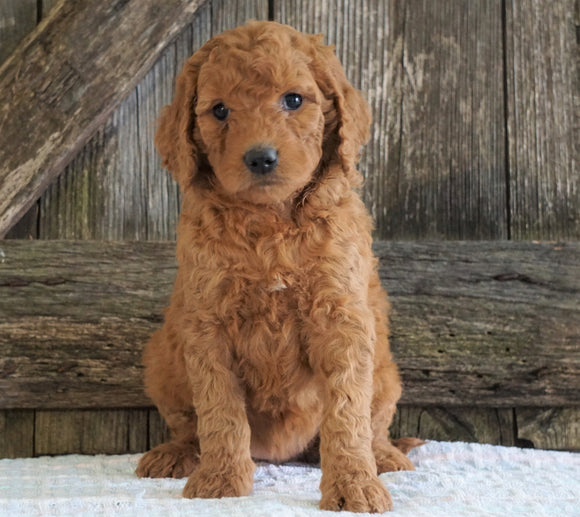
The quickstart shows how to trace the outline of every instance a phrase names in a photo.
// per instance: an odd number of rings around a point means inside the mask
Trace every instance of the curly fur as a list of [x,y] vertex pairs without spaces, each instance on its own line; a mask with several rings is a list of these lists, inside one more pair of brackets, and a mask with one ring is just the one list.
[[[172,440],[143,455],[137,473],[141,476],[188,476],[184,497],[215,497],[247,495],[252,489],[254,458],[279,462],[303,455],[316,456],[318,439],[322,474],[322,509],[380,512],[391,507],[390,495],[376,475],[382,471],[414,468],[404,454],[389,441],[388,430],[402,387],[389,351],[387,320],[388,302],[380,283],[371,246],[371,220],[356,190],[362,179],[356,168],[361,147],[368,139],[370,119],[366,102],[349,83],[331,47],[322,44],[321,37],[306,35],[274,22],[254,22],[211,39],[187,61],[177,80],[173,103],[162,111],[155,142],[165,165],[179,183],[183,198],[177,243],[178,271],[175,287],[162,329],[153,335],[144,354],[146,389],[172,431]],[[259,178],[242,163],[247,149],[268,145],[278,150],[279,162],[274,173]],[[301,94],[305,102],[295,112],[283,109],[280,98],[289,91]],[[221,101],[232,111],[225,121],[216,120],[211,108]],[[406,448],[421,443],[407,440]]]

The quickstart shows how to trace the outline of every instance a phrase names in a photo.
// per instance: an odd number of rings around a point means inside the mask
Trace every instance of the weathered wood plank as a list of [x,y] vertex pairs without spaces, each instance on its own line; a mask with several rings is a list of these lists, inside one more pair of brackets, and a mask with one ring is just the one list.
[[510,189],[511,234],[516,239],[580,239],[580,155],[579,151],[580,131],[578,121],[578,94],[580,90],[578,22],[577,2],[573,0],[555,2],[548,0],[507,0],[506,5],[506,77],[507,81]]
[[532,446],[536,448],[547,449],[572,450],[580,450],[580,408],[517,408],[515,412],[519,440],[525,440]]
[[[37,0],[5,0],[0,3],[0,66],[5,60],[28,33],[33,30],[37,23],[38,18],[37,5]],[[38,215],[38,207],[35,206],[25,214],[11,230],[7,235],[8,238],[35,238]]]
[[[152,150],[155,122],[162,106],[170,101],[173,89],[172,82],[180,63],[176,55],[176,48],[191,45],[191,30],[189,25],[165,51],[145,77],[118,107],[106,123],[83,148],[54,183],[48,188],[41,198],[40,230],[39,237],[45,239],[152,240],[174,238],[179,202],[178,188],[167,173],[161,170],[160,161]],[[210,3],[205,3],[195,14],[196,19],[210,12]]]
[[502,87],[503,61],[501,44],[502,38],[502,4],[501,0],[428,2],[418,1],[405,2],[403,29],[401,84],[401,126],[387,137],[394,142],[389,146],[400,151],[390,155],[384,180],[386,189],[381,217],[390,238],[407,238],[504,239],[508,236],[505,157],[504,102]]
[[[15,238],[22,238],[33,239],[39,237],[40,201],[36,201],[31,207],[6,234],[6,238],[10,239]],[[50,11],[59,0],[43,0],[39,3],[38,0],[34,0],[28,3],[34,3],[34,11],[38,10],[37,17],[39,21],[46,17]],[[22,35],[24,36],[31,31],[34,25],[30,25],[26,32]],[[22,0],[10,0],[11,2],[20,3]]]
[[[567,256],[558,254],[563,250],[559,245],[514,243],[434,243],[401,244],[379,243],[375,249],[381,260],[381,278],[393,301],[392,324],[393,352],[402,366],[406,389],[405,401],[418,403],[429,390],[436,390],[439,404],[459,405],[462,397],[481,405],[500,406],[510,405],[507,399],[496,405],[507,393],[515,406],[519,404],[539,405],[536,400],[561,389],[568,392],[569,399],[560,403],[579,405],[580,397],[573,387],[580,382],[577,376],[580,365],[580,320],[579,316],[580,256],[578,244],[563,245],[571,253]],[[550,379],[543,376],[547,369],[558,373]],[[398,266],[406,261],[404,268]]]
[[215,35],[243,24],[252,19],[259,20],[268,20],[268,0],[211,0],[211,36]]
[[387,167],[387,158],[398,154],[398,149],[392,149],[393,141],[387,136],[394,133],[399,136],[400,106],[400,76],[396,72],[401,63],[402,49],[401,31],[403,19],[401,3],[393,0],[384,1],[374,0],[331,2],[312,2],[308,0],[273,0],[273,14],[276,21],[289,24],[302,31],[309,33],[323,33],[327,43],[335,45],[337,55],[342,63],[348,78],[369,102],[373,119],[370,140],[363,150],[359,169],[366,178],[363,193],[364,199],[376,222],[376,235],[381,238],[391,236],[392,232],[385,226],[384,208],[385,190],[392,182],[391,176],[397,172],[391,165]]
[[58,2],[58,0],[42,0],[42,15],[43,17],[47,16],[50,11]]
[[0,4],[0,65],[11,54],[14,49],[31,30],[36,26],[38,17],[37,4],[37,0],[3,0]]
[[[40,199],[39,237],[48,239],[60,237],[62,239],[107,239],[107,234],[103,235],[103,228],[106,224],[106,213],[124,214],[125,205],[133,203],[135,198],[134,193],[130,191],[126,192],[127,202],[108,203],[104,193],[110,180],[111,163],[116,157],[114,148],[118,143],[114,126],[109,120],[83,148],[83,152],[76,155],[62,173],[48,188]],[[127,103],[126,99],[114,114],[113,121],[119,112],[123,112],[123,108]],[[128,170],[126,176],[131,175]]]
[[201,6],[193,20],[166,49],[144,78],[115,111],[107,123],[78,154],[55,184],[51,186],[41,198],[40,238],[51,239],[161,240],[174,239],[180,203],[178,187],[169,174],[161,168],[160,159],[153,146],[157,118],[163,106],[171,102],[174,78],[180,71],[185,60],[214,34],[243,23],[249,18],[267,18],[267,0],[255,0],[237,3],[213,0]]
[[[34,441],[41,450],[37,454],[82,453],[132,453],[141,452],[167,440],[169,435],[166,425],[156,410],[127,409],[110,411],[38,411],[36,439],[34,435],[35,416],[33,410],[9,410],[0,412],[0,457],[29,457],[34,455]],[[391,437],[415,436],[428,440],[455,440],[512,446],[522,444],[544,449],[577,450],[580,443],[579,408],[528,408],[506,409],[459,407],[422,407],[403,405],[398,408],[390,430]],[[517,414],[517,426],[513,419]]]
[[[48,16],[24,41],[0,68],[0,238],[9,229],[40,195],[49,183],[107,119],[115,108],[151,67],[164,48],[192,18],[202,0],[167,0],[162,7],[155,0],[114,0],[106,3],[96,0],[80,0],[76,2],[61,1],[50,12]],[[95,27],[100,28],[95,38]]]
[[274,0],[275,19],[295,26],[308,32],[326,32],[329,43],[334,43],[349,78],[368,99],[373,117],[372,137],[363,153],[361,168],[366,178],[364,193],[365,201],[376,221],[376,237],[391,239],[443,238],[465,239],[500,239],[508,237],[505,156],[505,136],[504,101],[501,87],[503,74],[502,35],[502,0],[479,1],[457,0],[441,3],[412,0],[406,2],[371,0],[332,3],[297,0]]
[[35,426],[35,455],[80,453],[85,454],[116,454],[140,452],[147,449],[148,409],[139,410],[114,410],[36,411]]
[[0,411],[0,458],[6,458],[29,457],[33,456],[34,450],[34,410],[8,410],[6,411]]
[[[466,441],[511,446],[522,444],[544,449],[571,450],[578,449],[580,443],[579,408],[530,408],[506,409],[459,407],[422,407],[403,405],[398,408],[390,430],[391,437],[416,436],[427,440]],[[167,440],[169,435],[166,425],[156,410],[127,409],[110,411],[38,411],[36,444],[41,448],[37,454],[83,453],[132,453],[141,452]],[[29,457],[33,455],[34,433],[34,410],[10,410],[0,412],[0,457]],[[517,414],[517,427],[513,415]],[[517,428],[518,435],[513,434]]]
[[[382,282],[390,292],[392,304],[392,348],[403,375],[405,387],[404,403],[422,405],[509,407],[523,406],[580,406],[577,388],[580,381],[580,260],[580,243],[550,244],[496,242],[380,243],[375,244]],[[151,332],[160,325],[162,310],[171,291],[175,270],[173,243],[129,243],[38,241],[29,242],[5,241],[0,245],[3,255],[0,270],[0,408],[139,407],[150,405],[142,392],[140,353]]]
[[[48,265],[48,269],[38,270],[29,280],[52,283],[55,291],[47,296],[63,297],[64,306],[54,298],[52,302],[39,292],[31,296],[40,296],[34,302],[40,309],[25,330],[20,326],[18,312],[13,308],[31,306],[25,292],[30,286],[3,292],[0,314],[2,342],[21,359],[5,357],[0,370],[9,375],[4,380],[11,386],[12,369],[21,361],[36,370],[36,375],[42,371],[50,371],[55,378],[50,389],[61,392],[57,397],[68,400],[67,404],[24,403],[26,407],[112,407],[141,406],[145,404],[141,383],[141,350],[148,336],[161,321],[163,307],[167,302],[174,276],[174,261],[171,257],[171,245],[164,244],[138,245],[132,252],[133,245],[114,245],[102,243],[35,241],[28,243],[36,249],[36,261]],[[30,377],[17,374],[25,390],[34,398],[52,398],[53,394],[40,392],[46,388],[39,385]],[[7,246],[28,244],[15,241],[3,241],[2,246],[5,255],[1,270],[7,273],[9,268],[16,274],[19,266],[12,262]],[[153,289],[140,281],[145,269],[155,276]],[[42,257],[44,246],[60,248],[56,255]],[[45,353],[58,343],[62,343],[64,355]],[[73,264],[86,263],[71,276],[66,270]],[[0,390],[2,403],[9,400],[8,386]],[[125,302],[132,292],[138,302],[130,308]],[[93,258],[83,257],[88,251],[87,245],[98,253]],[[34,267],[29,262],[25,269],[30,273]],[[101,280],[92,274],[91,270],[102,275]]]
[[511,446],[515,445],[513,410],[509,409],[461,407],[448,408],[442,407],[420,407],[403,405],[398,408],[390,429],[392,438],[411,436],[427,440],[460,441],[486,443],[500,445]]

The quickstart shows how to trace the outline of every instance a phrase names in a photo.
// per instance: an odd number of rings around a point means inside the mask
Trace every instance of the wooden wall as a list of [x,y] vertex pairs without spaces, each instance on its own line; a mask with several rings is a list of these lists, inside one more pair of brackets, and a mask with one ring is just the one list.
[[[372,136],[361,163],[366,178],[364,198],[376,221],[377,239],[577,240],[580,236],[578,100],[578,11],[573,0],[443,0],[339,0],[335,2],[300,0],[210,0],[200,8],[193,23],[172,43],[144,79],[8,236],[39,239],[173,240],[179,207],[178,187],[162,169],[153,147],[156,116],[172,98],[173,80],[184,60],[210,36],[251,19],[276,19],[308,32],[324,32],[328,42],[334,43],[351,81],[365,93],[374,113]],[[161,440],[164,430],[155,411],[118,409],[50,411],[40,409],[0,411],[0,456],[34,455],[71,452],[137,452]],[[542,410],[519,408],[402,407],[393,428],[394,434],[417,434],[425,438],[452,439],[557,448],[579,447],[580,429],[577,409],[546,408]],[[5,58],[51,7],[55,0],[4,0],[0,5],[0,61]]]
[[[171,45],[149,73],[11,235],[39,238],[156,240],[173,238],[179,203],[176,185],[162,172],[152,144],[156,117],[172,96],[173,80],[185,59],[211,35],[249,20],[272,18],[308,32],[322,32],[334,44],[350,79],[368,98],[374,117],[372,136],[361,163],[367,179],[363,196],[376,221],[378,239],[578,239],[580,235],[580,208],[577,110],[580,82],[576,57],[578,49],[574,1],[526,0],[446,0],[442,2],[385,0],[343,0],[335,2],[278,0],[271,2],[254,0],[243,2],[216,0],[201,8],[193,24]],[[0,18],[15,22],[0,34],[1,57],[36,23],[36,1],[6,0]],[[42,13],[46,13],[53,0],[44,0]]]

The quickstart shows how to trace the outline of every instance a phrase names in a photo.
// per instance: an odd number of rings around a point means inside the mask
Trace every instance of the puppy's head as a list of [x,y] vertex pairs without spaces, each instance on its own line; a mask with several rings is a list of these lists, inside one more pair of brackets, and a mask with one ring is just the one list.
[[156,145],[163,159],[163,165],[174,175],[183,191],[196,187],[220,189],[225,195],[258,204],[278,203],[290,199],[332,167],[341,169],[353,185],[360,177],[356,169],[360,148],[367,138],[370,119],[365,101],[347,80],[343,70],[331,47],[323,45],[319,36],[304,35],[289,27],[272,22],[253,22],[247,25],[214,37],[189,59],[177,79],[174,101],[162,111],[156,138]]

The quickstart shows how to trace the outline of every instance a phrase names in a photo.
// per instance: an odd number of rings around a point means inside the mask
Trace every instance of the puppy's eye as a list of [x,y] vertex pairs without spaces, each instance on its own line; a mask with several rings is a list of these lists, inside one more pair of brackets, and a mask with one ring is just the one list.
[[230,112],[230,110],[222,103],[217,103],[212,109],[213,114],[215,118],[221,121],[224,121],[228,116]]
[[302,104],[303,100],[301,95],[297,93],[287,93],[282,99],[282,104],[285,110],[297,110]]

